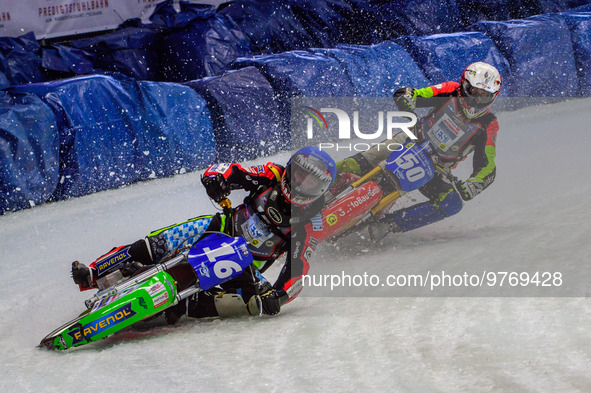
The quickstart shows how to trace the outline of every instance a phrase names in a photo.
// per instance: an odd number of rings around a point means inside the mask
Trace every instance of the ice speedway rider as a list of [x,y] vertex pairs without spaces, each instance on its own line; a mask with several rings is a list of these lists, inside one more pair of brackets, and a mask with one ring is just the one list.
[[[497,133],[499,129],[498,121],[490,109],[501,89],[502,79],[497,69],[491,65],[483,62],[477,62],[467,66],[462,75],[459,83],[452,81],[417,89],[407,87],[398,89],[394,94],[394,100],[399,110],[413,111],[417,108],[432,108],[416,127],[419,141],[429,141],[434,152],[431,158],[444,172],[437,171],[433,179],[418,190],[430,200],[386,215],[369,225],[370,236],[375,240],[380,239],[389,232],[404,232],[436,222],[457,213],[462,209],[463,201],[469,201],[485,189],[493,182],[496,172],[495,162]],[[364,174],[388,157],[389,151],[385,149],[379,150],[374,147],[337,163],[337,178],[345,173]],[[452,170],[473,151],[473,170],[471,176],[463,182],[456,181],[451,175]],[[407,141],[407,135],[401,132],[388,141],[403,144]]]
[[[72,265],[72,277],[81,290],[97,287],[108,272],[113,271],[107,266],[115,261],[125,275],[144,265],[153,265],[164,260],[185,243],[192,244],[206,231],[220,231],[233,236],[243,236],[247,241],[255,261],[242,275],[223,284],[221,288],[200,292],[166,311],[165,315],[168,323],[174,323],[183,315],[194,317],[272,314],[278,313],[282,305],[294,299],[301,290],[301,276],[307,273],[309,266],[310,237],[305,228],[305,224],[320,211],[325,203],[324,193],[329,189],[336,174],[336,164],[328,154],[315,147],[303,147],[292,156],[285,167],[271,162],[264,165],[244,167],[237,163],[212,165],[204,173],[201,179],[209,197],[220,204],[233,190],[242,189],[250,192],[242,204],[234,208],[225,208],[223,213],[198,217],[158,230],[131,244],[115,248],[95,261],[88,267],[76,261]],[[287,258],[275,282],[272,286],[261,274],[279,257],[285,253]]]

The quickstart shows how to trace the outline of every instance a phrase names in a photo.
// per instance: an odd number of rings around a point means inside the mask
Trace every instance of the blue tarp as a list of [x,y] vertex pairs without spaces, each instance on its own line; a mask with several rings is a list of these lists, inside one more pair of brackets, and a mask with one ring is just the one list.
[[[308,33],[314,40],[314,47],[322,47],[327,48],[336,46],[339,43],[345,42],[349,33],[348,28],[349,21],[353,14],[351,4],[344,0],[291,0],[291,9],[294,15]],[[299,49],[293,47],[289,49]]]
[[534,2],[538,3],[541,10],[540,13],[549,13],[565,11],[572,8],[584,5],[590,2],[589,0],[537,0]]
[[237,1],[221,5],[218,15],[227,17],[233,21],[238,27],[252,42],[252,54],[259,54],[278,53],[291,50],[308,48],[316,45],[316,40],[304,27],[294,14],[288,1],[250,0]]
[[216,139],[219,154],[216,160],[225,162],[232,161],[250,159],[264,155],[268,155],[289,147],[290,139],[288,121],[287,117],[282,117],[274,97],[274,92],[271,86],[262,74],[254,67],[247,67],[239,70],[231,71],[221,76],[206,78],[201,80],[185,83],[195,89],[209,102],[216,131]]
[[505,80],[504,90],[508,91],[508,95],[523,97],[551,97],[572,96],[576,93],[578,84],[571,41],[570,33],[566,22],[549,19],[543,20],[530,19],[524,20],[514,20],[502,22],[483,22],[473,25],[470,29],[482,32],[492,39],[501,53],[509,62],[512,76]]
[[514,0],[457,0],[461,19],[464,26],[469,26],[484,20],[492,21],[507,20],[517,16],[515,16],[510,14],[510,4],[518,1]]
[[43,103],[41,99],[32,94],[16,94],[12,95],[2,92],[0,98],[0,214],[6,211],[26,208],[47,201],[55,191],[59,178],[59,146],[57,129],[54,115],[48,106]]
[[458,81],[466,66],[477,61],[483,61],[493,65],[498,69],[505,80],[510,74],[509,63],[500,53],[492,40],[482,33],[474,32],[472,33],[459,33],[435,35],[425,37],[407,36],[396,40],[410,53],[431,83],[435,84],[450,80]]
[[294,96],[320,97],[341,96],[339,97],[353,96],[355,91],[350,80],[347,75],[345,70],[335,59],[319,53],[312,53],[308,51],[291,51],[278,54],[237,59],[231,66],[235,69],[251,66],[258,68],[271,84],[276,92],[283,98],[288,98]]
[[579,84],[578,94],[582,96],[591,96],[591,13],[565,13],[562,14],[566,21],[571,32],[572,41],[574,56]]
[[165,60],[161,62],[161,79],[168,81],[187,81],[220,74],[225,70],[226,66],[239,56],[249,56],[252,52],[250,39],[236,26],[233,20],[222,14],[216,14],[213,6],[180,2],[181,13],[174,13],[173,2],[170,0],[158,5],[154,13],[150,18],[155,25],[164,30],[161,46],[160,58]]
[[69,46],[75,49],[83,50],[94,55],[96,59],[94,63],[95,72],[102,72],[106,71],[117,72],[141,80],[156,80],[158,73],[158,45],[157,29],[131,26],[118,29],[117,31],[88,39],[77,40],[70,42]]
[[116,187],[139,180],[202,167],[212,162],[215,152],[211,122],[203,100],[197,93],[181,85],[156,84],[148,82],[135,86],[133,80],[120,76],[118,80],[110,76],[96,75],[39,84],[21,85],[11,90],[32,92],[44,98],[56,114],[60,140],[61,180],[55,196],[59,199],[70,196],[77,196]]
[[139,121],[134,148],[136,169],[140,171],[140,179],[168,176],[204,168],[215,162],[217,150],[211,116],[205,100],[194,90],[184,85],[173,83],[162,83],[146,81],[137,82],[127,81],[128,90],[133,92],[137,97],[135,102],[141,114]]
[[349,21],[348,28],[350,32],[348,36],[352,39],[343,42],[351,44],[372,44],[394,39],[406,35],[425,35],[458,31],[463,26],[459,8],[456,0],[427,0],[387,1],[347,0],[353,6],[353,14]]
[[43,74],[41,66],[41,62],[40,46],[35,38],[34,33],[31,32],[17,38],[7,37],[0,37],[0,88],[4,88],[14,84],[19,84],[33,82],[39,82],[43,80]]
[[337,60],[347,72],[355,89],[356,95],[364,97],[375,97],[392,96],[393,92],[400,87],[407,86],[423,86],[429,83],[423,73],[403,47],[390,41],[370,46],[350,45],[339,45],[333,49],[313,49],[312,52],[324,54]]
[[[460,30],[463,26],[461,20],[459,7],[456,0],[400,0],[396,1],[385,2],[379,9],[378,19],[384,23],[389,23],[400,24],[404,29],[406,35],[425,35],[455,32]],[[389,38],[397,38],[395,37],[386,37]]]

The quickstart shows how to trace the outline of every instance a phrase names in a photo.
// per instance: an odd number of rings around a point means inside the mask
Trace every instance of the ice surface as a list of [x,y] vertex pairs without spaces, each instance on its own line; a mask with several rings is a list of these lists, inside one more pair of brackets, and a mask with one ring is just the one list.
[[[587,298],[425,297],[365,297],[303,296],[285,307],[280,316],[203,321],[186,319],[173,327],[158,323],[70,351],[52,353],[35,347],[46,334],[83,310],[83,302],[91,293],[80,293],[70,279],[69,265],[72,260],[90,261],[114,246],[131,242],[160,227],[214,210],[199,182],[199,172],[155,180],[70,200],[39,206],[0,217],[0,326],[1,392],[288,392],[329,391],[449,392],[591,392],[591,304]],[[484,261],[498,264],[500,268],[520,271],[537,260],[552,262],[557,270],[568,265],[588,272],[591,252],[591,211],[589,207],[591,155],[591,99],[582,99],[499,114],[501,129],[498,140],[498,180],[484,193],[466,205],[460,214],[428,227],[389,238],[376,247],[367,247],[361,241],[338,250],[328,244],[320,246],[313,265],[380,273],[384,266],[408,265],[439,257],[443,265]]]

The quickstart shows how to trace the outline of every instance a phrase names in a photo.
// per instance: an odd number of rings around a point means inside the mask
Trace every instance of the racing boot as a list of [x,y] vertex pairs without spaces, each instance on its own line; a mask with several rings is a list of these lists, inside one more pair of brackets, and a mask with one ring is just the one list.
[[88,290],[96,287],[93,277],[92,270],[88,267],[78,261],[72,262],[71,274],[73,279],[75,283],[79,285],[81,291]]

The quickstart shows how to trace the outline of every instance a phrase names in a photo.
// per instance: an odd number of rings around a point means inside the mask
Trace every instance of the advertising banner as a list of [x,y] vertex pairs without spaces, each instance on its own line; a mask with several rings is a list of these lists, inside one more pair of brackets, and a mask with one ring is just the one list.
[[[70,35],[74,35],[104,30],[114,29],[127,19],[140,18],[146,23],[155,6],[163,0],[29,0],[25,2],[18,0],[0,0],[0,36],[20,36],[32,30],[38,40]],[[217,4],[220,1],[192,1],[196,3]]]

